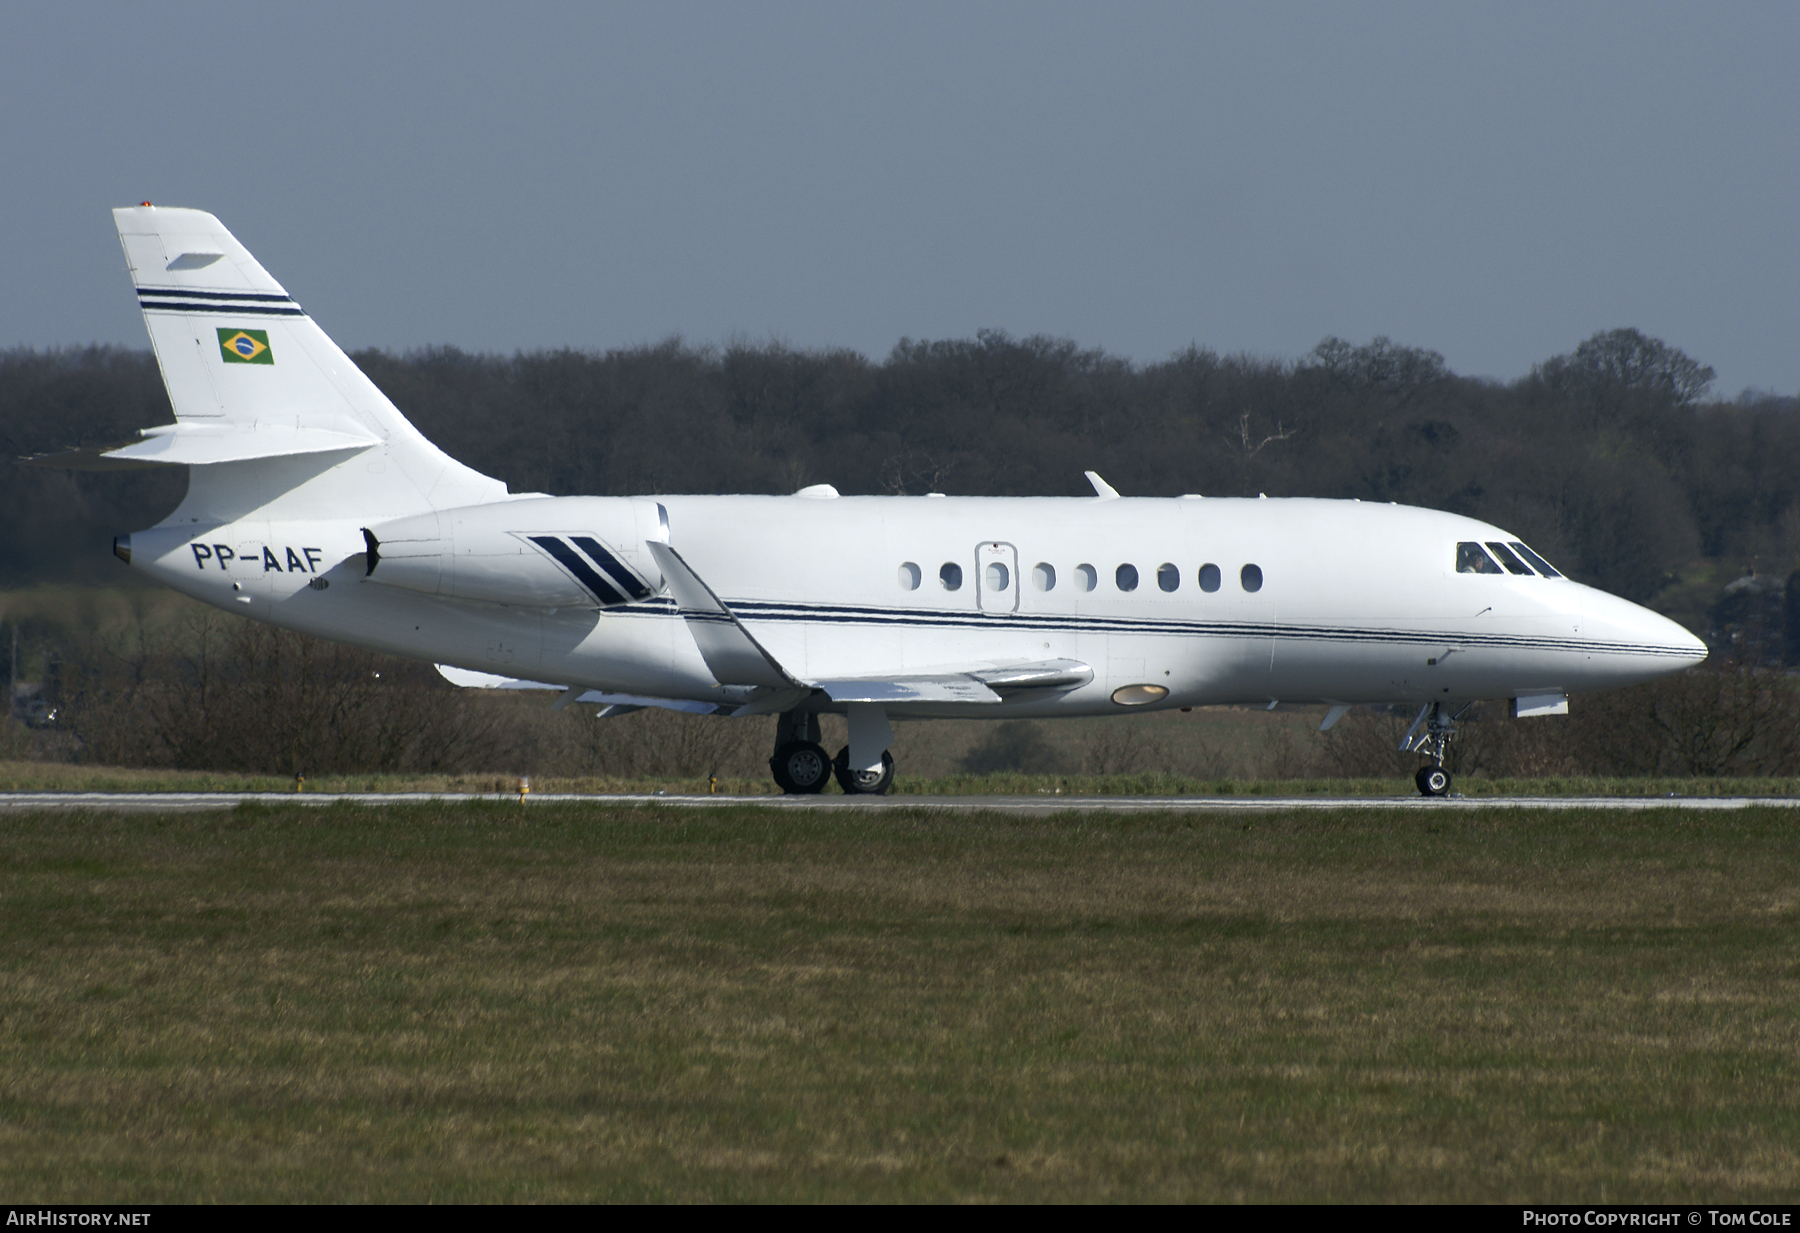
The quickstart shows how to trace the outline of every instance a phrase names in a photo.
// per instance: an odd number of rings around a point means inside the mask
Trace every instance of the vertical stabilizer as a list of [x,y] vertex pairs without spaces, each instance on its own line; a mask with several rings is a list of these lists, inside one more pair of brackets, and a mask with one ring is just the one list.
[[425,439],[215,217],[203,211],[142,206],[113,212],[147,327],[178,422],[175,433],[196,438],[248,434],[273,442],[279,434],[337,434],[369,445],[192,466],[189,496],[175,516],[184,521],[228,520],[254,511],[280,517],[390,517],[504,498],[506,486],[456,462]]

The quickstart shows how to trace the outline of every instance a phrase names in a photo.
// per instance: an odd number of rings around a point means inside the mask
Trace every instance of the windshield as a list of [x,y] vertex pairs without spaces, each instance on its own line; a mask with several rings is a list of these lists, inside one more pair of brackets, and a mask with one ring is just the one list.
[[1479,542],[1461,542],[1457,545],[1456,572],[1466,574],[1499,574],[1503,571],[1486,553]]
[[1456,556],[1456,572],[1463,574],[1510,574],[1529,577],[1535,576],[1533,570],[1547,578],[1557,578],[1563,576],[1540,556],[1519,541],[1490,541],[1484,546],[1481,542],[1466,541],[1457,543]]

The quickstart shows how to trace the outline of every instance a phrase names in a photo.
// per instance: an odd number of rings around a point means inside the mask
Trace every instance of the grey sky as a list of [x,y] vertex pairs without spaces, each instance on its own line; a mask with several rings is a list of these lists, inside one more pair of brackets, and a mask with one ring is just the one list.
[[1637,326],[1718,369],[1718,389],[1800,390],[1800,250],[1795,241],[1800,132],[1800,9],[1790,4],[1138,4],[349,5],[13,4],[0,15],[0,219],[15,238],[0,258],[0,344],[146,343],[107,210],[144,199],[214,211],[345,347],[613,348],[667,337],[847,346],[882,358],[899,338],[968,337],[981,327],[1057,335],[1148,361],[1188,345],[1297,358],[1329,333],[1361,342],[1377,334],[1442,351],[1457,372],[1512,378],[1602,328]]

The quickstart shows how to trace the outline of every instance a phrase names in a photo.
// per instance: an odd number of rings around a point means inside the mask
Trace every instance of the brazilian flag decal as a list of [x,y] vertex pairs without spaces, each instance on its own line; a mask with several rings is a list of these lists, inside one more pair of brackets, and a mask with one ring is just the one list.
[[262,330],[248,330],[225,327],[217,330],[223,360],[228,363],[274,364],[273,355],[269,345],[267,332]]

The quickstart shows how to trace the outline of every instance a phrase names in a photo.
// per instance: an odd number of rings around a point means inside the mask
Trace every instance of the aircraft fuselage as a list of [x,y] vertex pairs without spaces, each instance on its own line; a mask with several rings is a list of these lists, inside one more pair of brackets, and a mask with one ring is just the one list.
[[[873,665],[897,674],[1068,659],[1092,666],[1092,682],[1054,697],[1013,697],[998,705],[915,703],[900,713],[1010,715],[1118,712],[1114,692],[1140,683],[1168,689],[1151,707],[1280,701],[1427,702],[1564,693],[1644,681],[1705,656],[1699,641],[1664,617],[1565,578],[1455,571],[1458,542],[1511,542],[1511,534],[1468,518],[1406,506],[1309,499],[660,496],[670,540],[781,665],[805,679],[862,675]],[[385,587],[369,571],[360,521],[243,519],[212,527],[169,525],[135,536],[134,564],[197,599],[291,629],[498,674],[613,692],[705,700],[735,697],[714,680],[668,594],[604,609],[583,605],[520,607]],[[627,498],[527,498],[503,503],[524,526],[579,525],[592,511]]]

